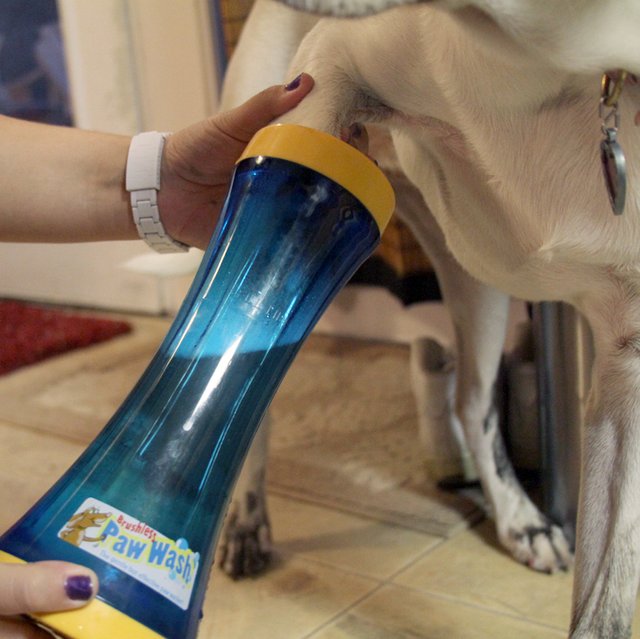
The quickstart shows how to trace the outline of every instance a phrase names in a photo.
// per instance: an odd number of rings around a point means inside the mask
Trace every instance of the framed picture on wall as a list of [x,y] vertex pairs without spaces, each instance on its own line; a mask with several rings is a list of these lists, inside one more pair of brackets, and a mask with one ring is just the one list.
[[71,125],[71,113],[62,37],[59,22],[56,0],[0,0],[0,113],[25,119],[56,124]]

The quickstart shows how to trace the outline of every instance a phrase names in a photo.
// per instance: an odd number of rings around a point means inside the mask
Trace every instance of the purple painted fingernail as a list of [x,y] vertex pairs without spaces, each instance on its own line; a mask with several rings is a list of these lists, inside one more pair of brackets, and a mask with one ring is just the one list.
[[65,583],[65,591],[69,599],[76,601],[87,601],[93,596],[93,587],[91,579],[89,576],[70,576]]
[[292,91],[296,89],[300,86],[302,75],[301,73],[284,87],[286,91]]

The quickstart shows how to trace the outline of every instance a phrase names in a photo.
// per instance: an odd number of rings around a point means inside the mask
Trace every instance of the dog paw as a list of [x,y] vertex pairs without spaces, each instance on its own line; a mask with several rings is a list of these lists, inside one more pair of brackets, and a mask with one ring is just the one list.
[[248,492],[243,500],[232,503],[225,523],[225,527],[218,548],[218,554],[219,564],[222,570],[234,579],[256,575],[264,571],[270,563],[272,549],[270,524],[264,499],[260,499],[252,492]]
[[219,560],[221,569],[228,575],[234,579],[238,579],[257,575],[264,571],[269,564],[271,557],[271,541],[268,526],[261,525],[257,527],[236,527],[231,531],[226,531],[225,536],[221,544],[219,552]]
[[518,561],[537,571],[551,574],[561,571],[567,571],[573,563],[573,556],[569,542],[565,534],[560,527],[547,520],[543,520],[533,525],[520,526],[518,529],[510,528],[507,534],[507,539],[503,540],[505,546]]

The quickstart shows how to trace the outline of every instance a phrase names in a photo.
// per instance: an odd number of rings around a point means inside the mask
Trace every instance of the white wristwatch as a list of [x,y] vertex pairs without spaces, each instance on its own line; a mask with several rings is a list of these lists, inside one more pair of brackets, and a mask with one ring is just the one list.
[[157,195],[160,188],[160,177],[162,154],[166,137],[170,134],[152,131],[138,134],[132,138],[129,149],[126,168],[126,189],[130,194],[133,218],[140,236],[150,247],[160,253],[184,252],[189,250],[188,246],[171,238],[166,232],[161,221],[157,203]]

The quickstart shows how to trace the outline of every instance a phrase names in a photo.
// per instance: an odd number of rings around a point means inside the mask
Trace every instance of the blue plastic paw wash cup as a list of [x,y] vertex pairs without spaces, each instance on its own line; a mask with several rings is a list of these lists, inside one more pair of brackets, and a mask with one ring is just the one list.
[[36,615],[38,622],[72,639],[194,639],[196,632],[218,535],[235,480],[259,423],[297,351],[331,300],[376,246],[395,206],[391,186],[373,162],[352,147],[329,135],[300,126],[276,125],[260,130],[238,162],[222,216],[190,290],[161,347],[133,390],[94,442],[47,494],[0,539],[0,561],[18,562],[57,559],[87,565],[100,576],[100,593],[87,607],[69,612]]

